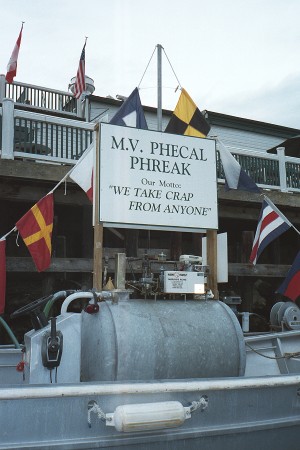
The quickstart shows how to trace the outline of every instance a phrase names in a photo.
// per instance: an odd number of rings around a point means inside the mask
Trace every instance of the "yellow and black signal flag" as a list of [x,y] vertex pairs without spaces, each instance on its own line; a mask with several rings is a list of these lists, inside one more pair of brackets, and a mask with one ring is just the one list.
[[170,133],[205,138],[209,132],[211,127],[187,92],[182,88],[181,94],[175,109],[169,123],[166,128],[164,132]]

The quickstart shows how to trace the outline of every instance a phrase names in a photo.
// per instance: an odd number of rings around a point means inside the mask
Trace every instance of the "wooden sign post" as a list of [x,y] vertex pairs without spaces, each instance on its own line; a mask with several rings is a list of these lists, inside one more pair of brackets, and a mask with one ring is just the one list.
[[213,292],[215,300],[219,298],[219,295],[217,281],[217,230],[207,230],[207,263],[209,267],[209,274],[207,278],[208,280],[207,287]]
[[102,269],[103,247],[103,224],[99,222],[99,124],[97,124],[96,131],[95,161],[94,168],[94,208],[94,248],[93,271],[93,287],[97,292],[102,290]]

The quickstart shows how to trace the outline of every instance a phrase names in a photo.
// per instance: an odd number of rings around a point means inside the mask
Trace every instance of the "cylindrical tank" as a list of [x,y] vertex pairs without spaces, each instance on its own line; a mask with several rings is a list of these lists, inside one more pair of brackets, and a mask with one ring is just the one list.
[[101,302],[99,314],[92,315],[83,312],[82,323],[82,365],[81,369],[82,381],[116,381],[201,378],[239,376],[244,375],[246,358],[243,334],[239,323],[235,315],[227,305],[217,300],[197,301],[182,301],[125,300],[115,303],[109,301]]

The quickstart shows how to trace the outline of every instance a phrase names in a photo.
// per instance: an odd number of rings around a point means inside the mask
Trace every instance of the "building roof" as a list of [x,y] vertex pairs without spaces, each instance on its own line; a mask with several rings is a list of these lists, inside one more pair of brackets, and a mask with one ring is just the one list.
[[208,121],[212,125],[217,125],[231,128],[238,129],[255,132],[255,133],[268,134],[273,136],[277,136],[281,138],[288,138],[293,137],[300,134],[300,129],[292,128],[279,125],[272,124],[251,119],[243,118],[239,117],[216,112],[205,110],[201,113],[203,113]]
[[[286,139],[293,137],[300,134],[300,129],[283,126],[260,121],[216,112],[214,111],[204,110],[202,112],[210,124],[211,125],[217,125],[225,127],[249,131],[257,133],[266,134]],[[104,96],[90,95],[90,102],[97,102],[118,107],[122,106],[123,100],[116,99],[110,96],[102,97]],[[143,106],[144,111],[156,114],[158,108],[150,106],[144,105]],[[166,109],[162,110],[164,116],[171,116],[173,111]]]
[[[115,106],[119,107],[123,104],[124,100],[119,100],[114,98],[110,96],[105,97],[93,95],[90,95],[89,98],[91,102],[97,102]],[[145,112],[150,112],[156,114],[158,108],[144,105],[143,104],[143,108]],[[167,116],[171,116],[173,111],[165,109],[162,109],[163,114]]]

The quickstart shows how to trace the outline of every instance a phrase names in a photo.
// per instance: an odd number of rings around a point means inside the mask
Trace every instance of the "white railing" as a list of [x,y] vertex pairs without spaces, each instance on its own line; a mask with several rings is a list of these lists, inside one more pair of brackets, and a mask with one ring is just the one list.
[[[235,149],[231,149],[232,153],[251,178],[259,187],[267,189],[278,190],[285,192],[300,192],[300,159],[298,158],[285,156],[285,149],[282,147],[277,147],[277,154],[273,154],[251,150]],[[218,168],[217,166],[218,180],[220,183],[224,182],[224,176],[220,159],[218,157]]]
[[53,112],[58,112],[66,116],[81,118],[85,116],[86,102],[82,103],[81,99],[76,100],[73,94],[69,92],[56,90],[43,87],[15,81],[11,84],[7,83],[3,74],[0,74],[0,104],[5,97],[13,100],[15,104],[22,107],[22,105],[29,109]]
[[[8,159],[21,158],[40,160],[49,162],[74,164],[88,146],[95,138],[95,123],[48,115],[25,110],[15,109],[13,99],[4,98],[0,110],[0,133],[1,159]],[[300,192],[300,158],[286,157],[284,148],[279,147],[276,155],[257,151],[240,149],[230,149],[243,168],[258,186],[268,189],[293,192]],[[224,176],[219,156],[217,162],[217,176],[220,183],[224,183]]]
[[84,151],[94,139],[94,133],[95,123],[90,123],[77,120],[58,117],[33,112],[14,109],[14,102],[10,99],[4,99],[0,111],[2,117],[1,138],[1,159],[12,159],[19,157],[28,159],[43,160],[49,162],[74,164],[80,157]]

